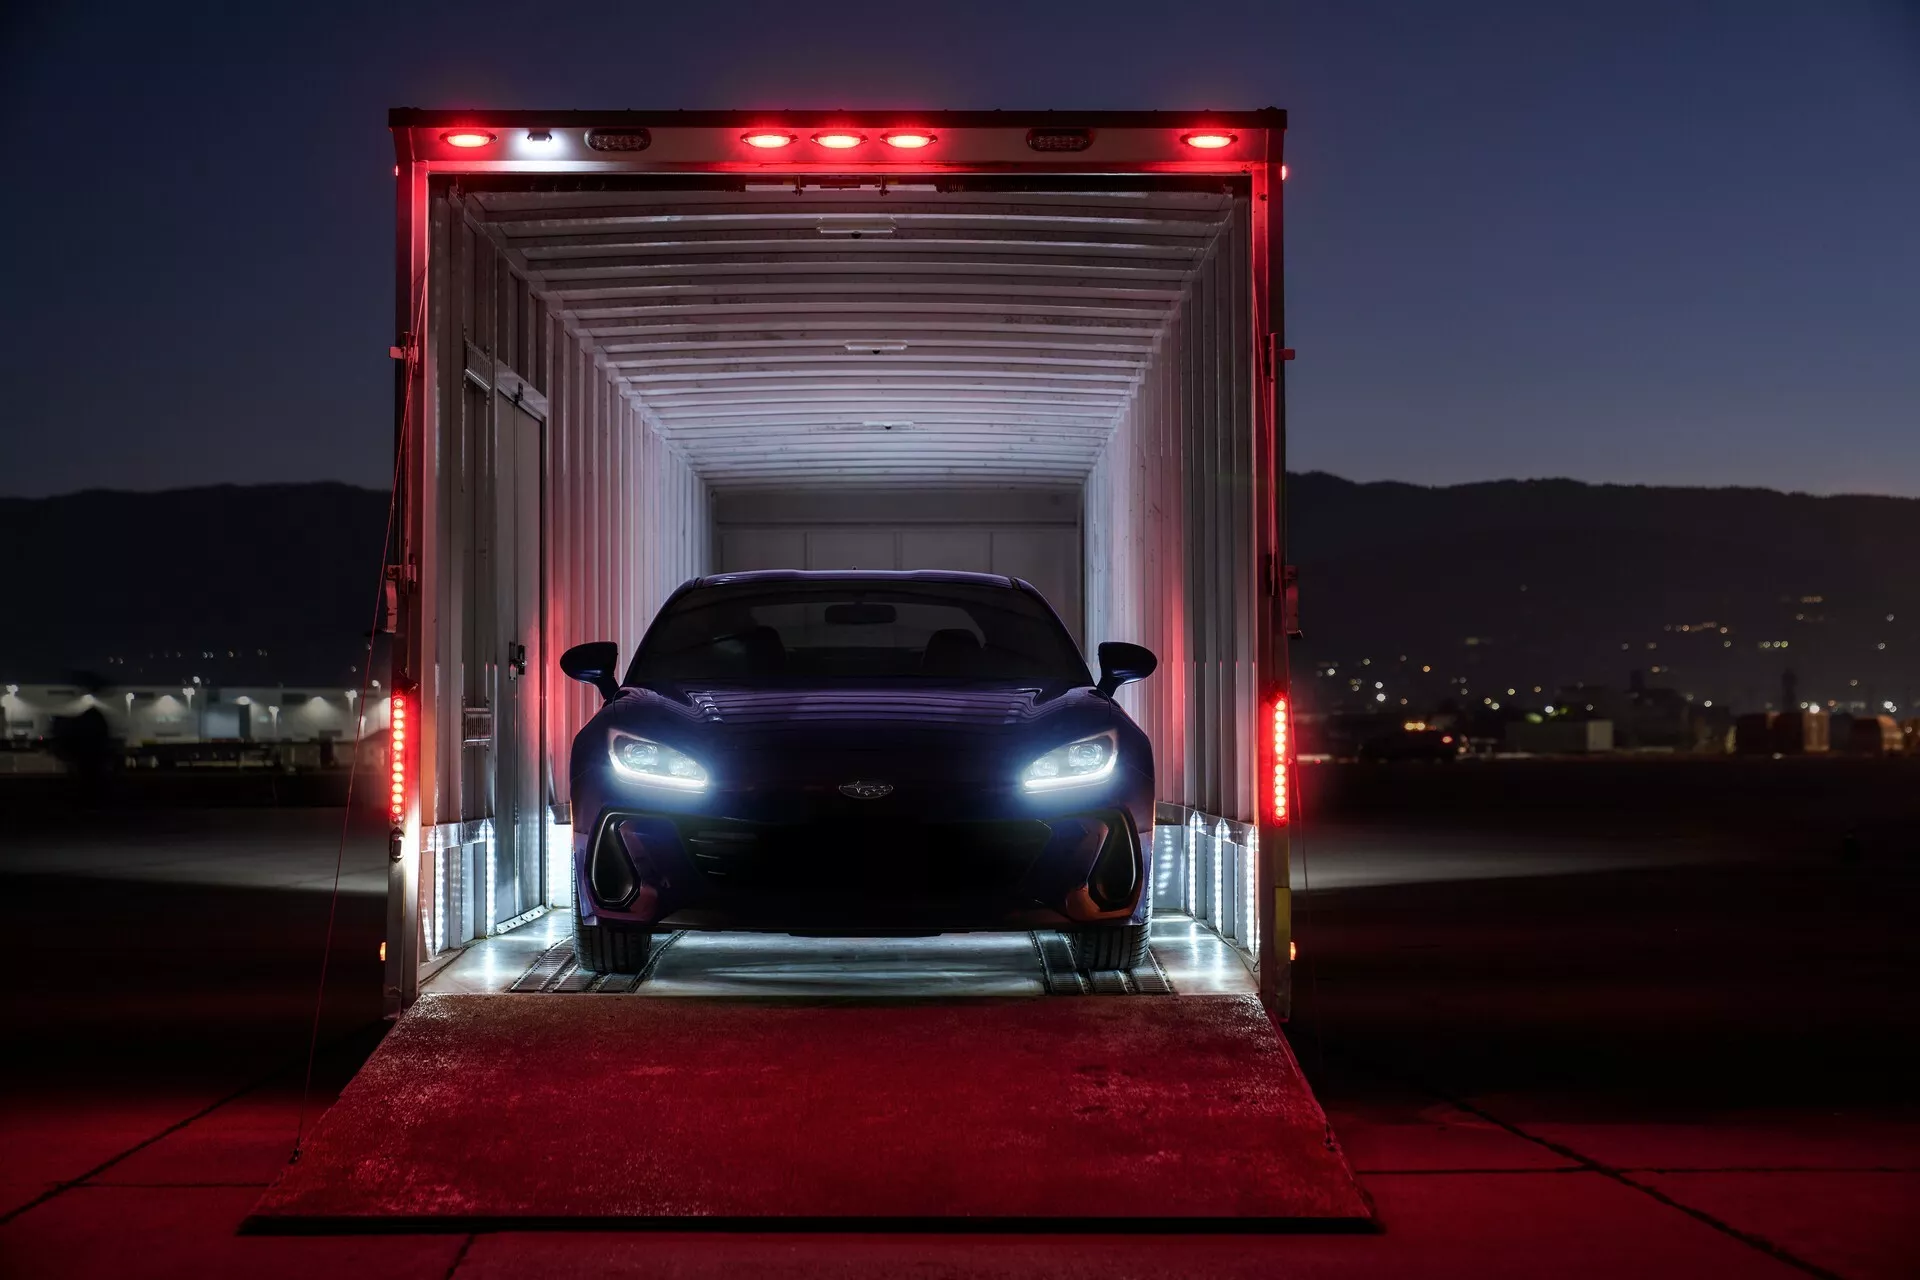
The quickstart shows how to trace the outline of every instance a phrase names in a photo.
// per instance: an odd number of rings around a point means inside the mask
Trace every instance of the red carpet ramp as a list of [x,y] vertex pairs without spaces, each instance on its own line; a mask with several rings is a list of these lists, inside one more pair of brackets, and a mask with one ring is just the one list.
[[799,1228],[1034,1227],[1229,1229],[1365,1225],[1369,1214],[1296,1062],[1253,998],[760,1001],[496,995],[427,997],[402,1018],[247,1222],[249,1231],[453,1229],[493,1225]]

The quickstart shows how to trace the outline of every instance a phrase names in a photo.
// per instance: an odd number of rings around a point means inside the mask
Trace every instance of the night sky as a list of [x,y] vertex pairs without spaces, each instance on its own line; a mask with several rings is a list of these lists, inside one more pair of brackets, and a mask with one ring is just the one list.
[[330,478],[383,486],[391,466],[392,188],[388,106],[1288,108],[1288,219],[1291,465],[1430,484],[1529,476],[1920,495],[1920,4],[1913,0],[1793,0],[1254,4],[675,4],[89,5],[12,3],[0,19],[0,91],[11,163],[0,218],[9,248],[0,319],[7,411],[0,419],[0,494]]

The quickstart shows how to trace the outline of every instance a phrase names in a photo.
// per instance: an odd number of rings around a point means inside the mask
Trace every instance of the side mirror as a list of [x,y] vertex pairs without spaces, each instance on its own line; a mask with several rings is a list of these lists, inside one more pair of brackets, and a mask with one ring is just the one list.
[[612,640],[582,644],[571,647],[561,655],[559,662],[562,672],[573,679],[592,685],[600,692],[604,700],[610,702],[618,695],[620,686],[616,671],[619,647]]
[[1154,653],[1143,646],[1124,642],[1103,642],[1097,651],[1101,672],[1096,691],[1110,699],[1121,685],[1146,678],[1156,670],[1158,661]]

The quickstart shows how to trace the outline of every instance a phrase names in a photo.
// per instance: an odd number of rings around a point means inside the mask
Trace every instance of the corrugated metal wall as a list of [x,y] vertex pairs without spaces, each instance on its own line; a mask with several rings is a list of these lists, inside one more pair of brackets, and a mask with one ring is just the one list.
[[[706,571],[710,554],[708,489],[622,392],[600,357],[547,308],[505,254],[470,224],[458,195],[433,202],[432,345],[424,483],[433,487],[436,568],[424,567],[419,704],[439,749],[421,761],[422,859],[418,888],[425,956],[492,930],[512,908],[570,901],[564,830],[551,817],[567,803],[567,752],[573,736],[599,705],[598,693],[559,674],[557,657],[574,643],[611,639],[629,655],[661,602],[681,581]],[[510,802],[501,783],[507,760],[522,760],[518,854],[496,859]],[[500,584],[515,573],[540,576],[533,617]],[[527,646],[528,674],[516,679],[505,672],[515,638]],[[524,494],[515,520],[509,494]]]
[[[554,333],[552,416],[549,423],[549,578],[547,627],[553,659],[573,644],[611,639],[620,645],[623,663],[633,651],[662,601],[685,580],[709,570],[709,490],[616,387],[588,347],[551,320]],[[559,676],[551,670],[548,735],[555,767],[554,799],[566,803],[566,745],[600,705],[599,694],[586,686]]]
[[1155,741],[1160,799],[1241,823],[1255,819],[1253,727],[1256,712],[1253,523],[1256,415],[1247,209],[1238,199],[1232,217],[1215,240],[1084,489],[1087,641],[1130,640],[1153,648],[1163,664],[1155,678],[1123,689],[1119,698]]

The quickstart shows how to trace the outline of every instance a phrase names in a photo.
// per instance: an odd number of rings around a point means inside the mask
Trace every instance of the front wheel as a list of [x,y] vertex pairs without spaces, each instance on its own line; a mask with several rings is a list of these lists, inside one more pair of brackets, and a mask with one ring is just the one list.
[[1090,925],[1064,931],[1073,952],[1076,968],[1083,973],[1101,970],[1132,969],[1148,965],[1150,924],[1143,922],[1114,925]]
[[574,907],[574,946],[576,962],[581,969],[591,972],[629,975],[641,973],[651,952],[652,930],[645,927],[609,922],[587,924],[582,917],[580,907],[577,901]]

